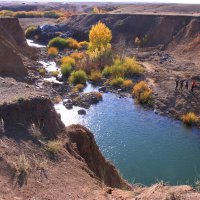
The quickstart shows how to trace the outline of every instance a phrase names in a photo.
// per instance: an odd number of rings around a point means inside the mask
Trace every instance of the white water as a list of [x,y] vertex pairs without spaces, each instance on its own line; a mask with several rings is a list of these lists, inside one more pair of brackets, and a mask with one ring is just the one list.
[[27,39],[27,44],[32,47],[41,48],[47,47],[46,46],[35,43],[33,40]]

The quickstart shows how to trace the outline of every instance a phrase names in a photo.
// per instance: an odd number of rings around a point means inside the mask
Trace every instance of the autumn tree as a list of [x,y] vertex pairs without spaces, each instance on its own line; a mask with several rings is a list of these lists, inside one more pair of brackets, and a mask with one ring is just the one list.
[[97,48],[99,51],[103,48],[106,49],[110,47],[111,45],[110,43],[112,38],[112,34],[110,29],[103,23],[99,21],[96,25],[93,25],[89,33],[89,51],[95,51]]

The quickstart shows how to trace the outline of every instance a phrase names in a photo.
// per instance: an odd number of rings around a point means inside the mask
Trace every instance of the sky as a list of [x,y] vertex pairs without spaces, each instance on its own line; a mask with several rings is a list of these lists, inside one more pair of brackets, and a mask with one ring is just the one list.
[[32,2],[30,1],[35,2],[43,2],[41,1],[45,2],[49,1],[54,2],[52,1],[57,2],[62,2],[60,1],[65,2],[140,2],[138,3],[146,2],[153,3],[151,2],[156,3],[175,3],[192,4],[200,4],[200,0],[7,0],[7,2],[16,1],[23,1]]

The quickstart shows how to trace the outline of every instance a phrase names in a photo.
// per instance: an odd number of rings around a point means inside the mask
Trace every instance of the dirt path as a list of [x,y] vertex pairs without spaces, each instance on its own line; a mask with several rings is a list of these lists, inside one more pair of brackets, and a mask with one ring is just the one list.
[[[199,67],[192,63],[188,63],[188,61],[182,60],[177,60],[171,56],[167,61],[161,62],[159,56],[155,56],[150,60],[142,62],[146,72],[145,73],[146,80],[151,88],[153,89],[155,96],[155,108],[159,113],[163,114],[172,115],[173,117],[180,118],[184,114],[191,111],[200,114],[200,89],[196,88],[194,92],[191,92],[191,84],[192,80],[196,80],[198,83],[199,77]],[[175,91],[175,81],[178,80],[189,80],[189,89],[186,89],[184,82],[183,90],[179,88]]]

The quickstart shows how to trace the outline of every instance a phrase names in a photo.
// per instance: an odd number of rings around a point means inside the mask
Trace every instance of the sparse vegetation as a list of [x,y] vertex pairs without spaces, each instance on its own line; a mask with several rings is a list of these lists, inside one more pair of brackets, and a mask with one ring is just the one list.
[[183,123],[189,126],[195,125],[199,120],[199,118],[196,114],[192,112],[190,112],[186,113],[185,115],[183,115],[181,119],[182,119]]
[[62,148],[61,143],[62,142],[55,140],[53,141],[48,141],[48,143],[46,145],[45,150],[48,154],[52,155],[56,155],[57,154],[61,151],[61,146]]
[[23,154],[21,155],[17,158],[16,164],[15,164],[18,175],[21,175],[26,176],[31,169],[31,166],[29,161],[27,157]]
[[28,27],[25,31],[25,34],[26,38],[29,38],[27,39],[31,38],[32,33],[36,30],[37,30],[37,27],[33,26],[30,26],[32,27]]
[[138,83],[133,87],[133,94],[136,98],[136,99],[139,103],[144,104],[152,105],[153,103],[153,95],[152,97],[153,92],[152,91],[147,85],[144,81],[142,81]]
[[51,74],[51,76],[56,77],[59,75],[59,71],[52,71]]
[[69,82],[74,85],[81,84],[86,84],[87,77],[86,73],[82,70],[77,70],[79,71],[73,71],[70,76],[69,78]]
[[60,37],[56,37],[56,38],[51,39],[48,44],[49,49],[50,47],[54,47],[60,50],[62,50],[66,48],[67,48],[67,41],[64,39]]
[[200,179],[197,179],[195,182],[194,186],[197,191],[200,191]]
[[47,71],[43,68],[39,68],[38,71],[40,75],[44,75],[46,72]]
[[52,57],[56,57],[58,54],[58,49],[55,47],[52,47],[48,48],[48,55]]

